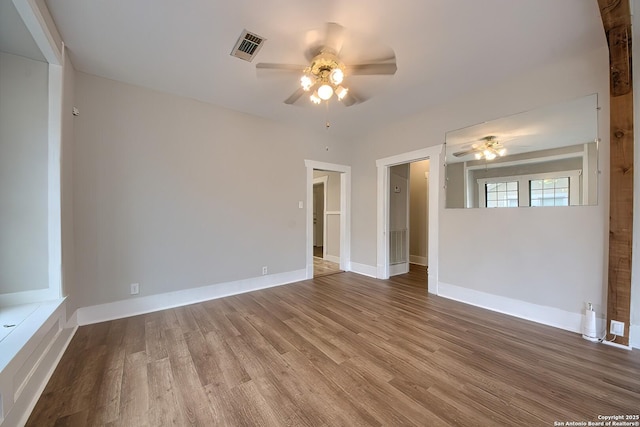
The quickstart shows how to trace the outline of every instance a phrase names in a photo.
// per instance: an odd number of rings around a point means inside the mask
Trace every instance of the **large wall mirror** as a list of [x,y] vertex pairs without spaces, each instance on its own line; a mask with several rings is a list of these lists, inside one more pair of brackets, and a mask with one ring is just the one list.
[[557,206],[597,205],[598,151],[598,102],[596,93],[578,99],[513,115],[452,131],[446,133],[446,208],[544,207]]

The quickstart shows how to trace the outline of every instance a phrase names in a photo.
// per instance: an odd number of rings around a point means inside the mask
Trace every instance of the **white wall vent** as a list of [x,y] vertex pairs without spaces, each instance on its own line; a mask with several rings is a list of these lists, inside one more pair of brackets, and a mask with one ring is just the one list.
[[266,39],[253,33],[243,30],[231,53],[231,55],[247,61],[251,62],[262,46]]

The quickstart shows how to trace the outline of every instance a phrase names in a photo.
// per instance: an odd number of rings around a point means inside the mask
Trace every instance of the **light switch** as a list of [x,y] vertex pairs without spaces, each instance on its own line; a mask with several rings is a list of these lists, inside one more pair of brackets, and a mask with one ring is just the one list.
[[303,201],[299,201],[298,205],[299,209],[303,209]]

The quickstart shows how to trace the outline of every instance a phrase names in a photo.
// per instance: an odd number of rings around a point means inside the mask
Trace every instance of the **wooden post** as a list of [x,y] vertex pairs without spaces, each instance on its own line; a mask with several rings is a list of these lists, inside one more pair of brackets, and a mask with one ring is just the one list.
[[624,336],[615,338],[615,343],[629,345],[631,283],[632,230],[633,214],[633,166],[634,158],[633,147],[634,143],[633,124],[632,44],[631,21],[629,0],[598,0],[601,16],[609,47],[610,77],[610,205],[609,252],[607,307],[607,333],[612,319],[625,323]]

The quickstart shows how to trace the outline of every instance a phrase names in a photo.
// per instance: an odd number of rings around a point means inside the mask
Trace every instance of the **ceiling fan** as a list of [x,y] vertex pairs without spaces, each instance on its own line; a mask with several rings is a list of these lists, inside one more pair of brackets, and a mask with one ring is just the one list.
[[386,49],[383,55],[364,62],[354,63],[345,62],[341,56],[344,44],[348,42],[345,32],[345,28],[337,23],[330,22],[325,25],[324,37],[307,47],[304,53],[309,64],[305,65],[274,63],[260,63],[256,64],[257,71],[270,70],[299,73],[299,86],[289,97],[284,100],[284,104],[294,104],[303,99],[303,95],[308,93],[310,102],[317,104],[331,99],[333,95],[346,106],[349,106],[366,101],[367,96],[354,90],[348,85],[352,77],[367,75],[394,75],[397,69],[394,53],[392,49]]
[[491,160],[506,155],[506,149],[502,143],[493,135],[488,135],[477,140],[471,146],[471,148],[453,153],[453,156],[458,157],[463,157],[471,154],[475,155],[476,160],[486,159],[487,160]]

